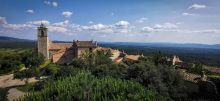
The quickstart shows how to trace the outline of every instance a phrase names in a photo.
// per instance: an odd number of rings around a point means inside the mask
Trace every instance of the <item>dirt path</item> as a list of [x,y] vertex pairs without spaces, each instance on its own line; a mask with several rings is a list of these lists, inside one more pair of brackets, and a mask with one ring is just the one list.
[[[23,85],[25,85],[25,80],[15,79],[14,80],[14,75],[12,74],[8,74],[10,75],[6,75],[0,76],[0,88],[10,88],[8,92],[7,98],[8,96],[9,101],[12,101],[20,97],[24,96],[25,93],[16,89],[15,87]],[[28,81],[28,83],[37,82],[38,80],[34,78],[29,78]]]
[[[2,88],[11,87],[25,85],[25,80],[15,79],[14,80],[14,75],[12,74],[8,74],[10,75],[6,75],[0,76],[0,87]],[[35,82],[36,82],[39,81],[34,78],[29,78],[28,81],[28,83]]]
[[26,94],[24,92],[20,91],[15,88],[11,88],[11,90],[10,88],[8,92],[9,94],[7,96],[8,100],[11,101],[12,101],[19,98],[20,97],[24,96]]

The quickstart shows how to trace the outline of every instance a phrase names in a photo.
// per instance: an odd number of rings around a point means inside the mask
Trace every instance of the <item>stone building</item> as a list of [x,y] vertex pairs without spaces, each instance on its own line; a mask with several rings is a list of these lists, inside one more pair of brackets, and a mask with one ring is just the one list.
[[172,65],[175,65],[183,63],[182,62],[179,58],[178,56],[174,55],[172,61]]
[[48,32],[48,30],[45,25],[41,24],[39,28],[38,26],[38,34],[37,32],[38,40],[37,44],[38,42],[37,49],[38,47],[38,52],[43,54],[46,59],[50,59],[52,62],[61,64],[70,63],[74,58],[78,58],[80,57],[82,53],[86,51],[91,52],[97,47],[97,43],[93,41],[74,41],[70,43],[56,43],[49,40],[47,30]]

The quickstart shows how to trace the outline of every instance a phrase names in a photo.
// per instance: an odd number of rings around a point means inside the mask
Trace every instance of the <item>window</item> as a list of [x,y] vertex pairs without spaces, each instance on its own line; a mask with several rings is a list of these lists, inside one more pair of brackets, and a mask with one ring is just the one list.
[[44,31],[42,29],[41,34],[41,36],[44,36]]

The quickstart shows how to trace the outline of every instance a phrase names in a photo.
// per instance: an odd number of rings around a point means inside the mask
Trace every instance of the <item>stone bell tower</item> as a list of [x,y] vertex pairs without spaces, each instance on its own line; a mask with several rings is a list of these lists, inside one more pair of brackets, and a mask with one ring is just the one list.
[[38,52],[42,54],[43,54],[43,56],[47,59],[49,59],[49,41],[47,31],[48,30],[45,26],[45,25],[41,23],[40,27],[38,27],[38,33],[37,31],[38,39]]

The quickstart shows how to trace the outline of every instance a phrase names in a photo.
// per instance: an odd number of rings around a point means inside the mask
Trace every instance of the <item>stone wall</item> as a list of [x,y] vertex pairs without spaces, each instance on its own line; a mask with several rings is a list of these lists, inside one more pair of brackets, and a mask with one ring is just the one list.
[[49,59],[49,44],[48,37],[38,37],[38,52],[42,53],[46,59]]
[[89,48],[78,48],[77,53],[77,58],[81,57],[82,53],[86,52],[87,50],[89,53]]

